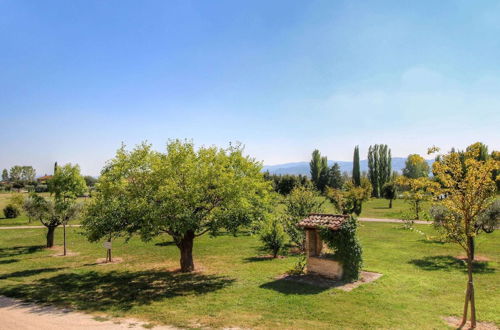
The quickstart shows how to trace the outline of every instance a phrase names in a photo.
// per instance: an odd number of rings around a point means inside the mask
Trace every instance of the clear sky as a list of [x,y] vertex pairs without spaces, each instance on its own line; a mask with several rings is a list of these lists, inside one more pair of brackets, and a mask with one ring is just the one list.
[[169,138],[191,138],[198,144],[225,146],[231,141],[244,142],[248,153],[267,164],[309,160],[312,149],[318,148],[332,160],[351,160],[354,146],[359,143],[363,159],[369,144],[387,143],[396,157],[425,152],[430,145],[462,148],[475,141],[483,141],[493,149],[500,148],[500,1],[331,1],[258,0],[236,1],[71,0],[49,1],[0,0],[0,168],[16,165],[34,165],[40,175],[51,171],[54,161],[80,163],[83,173],[96,175],[122,142],[130,146],[147,139],[160,151]]

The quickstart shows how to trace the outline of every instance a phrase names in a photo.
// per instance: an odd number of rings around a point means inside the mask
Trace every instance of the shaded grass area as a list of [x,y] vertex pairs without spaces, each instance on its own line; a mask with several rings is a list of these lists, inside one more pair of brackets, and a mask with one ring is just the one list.
[[[124,259],[121,264],[93,265],[96,259],[106,256],[102,244],[92,244],[85,241],[77,228],[68,229],[68,248],[81,255],[68,257],[52,257],[53,252],[43,248],[45,229],[33,229],[0,231],[0,294],[87,311],[102,316],[129,316],[155,324],[163,323],[181,327],[302,328],[331,329],[333,323],[336,327],[358,329],[381,328],[400,328],[411,329],[444,328],[443,316],[460,315],[466,282],[465,265],[453,257],[462,253],[458,247],[436,241],[427,241],[417,233],[400,229],[400,225],[387,223],[359,223],[360,239],[364,250],[365,270],[382,273],[382,278],[348,292],[277,279],[294,265],[300,257],[293,255],[278,259],[262,258],[258,238],[247,235],[238,236],[226,235],[215,238],[204,236],[195,241],[195,264],[202,271],[191,274],[177,273],[179,253],[167,235],[146,244],[134,238],[127,242],[115,240],[113,254]],[[500,235],[496,232],[477,238],[477,252],[489,257],[489,262],[478,263],[475,270],[477,308],[479,320],[500,323],[498,308],[500,304],[499,284]],[[433,228],[423,225],[419,229],[433,236]],[[62,230],[56,230],[56,243],[61,243]]]

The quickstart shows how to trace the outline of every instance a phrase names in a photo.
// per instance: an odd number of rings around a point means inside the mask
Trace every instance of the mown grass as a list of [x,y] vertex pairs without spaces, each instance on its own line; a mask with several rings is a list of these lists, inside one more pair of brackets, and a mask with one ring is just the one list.
[[[97,315],[126,316],[138,318],[154,324],[167,324],[184,327],[303,328],[329,329],[334,328],[402,328],[411,329],[446,328],[441,317],[460,314],[466,281],[464,264],[452,258],[462,253],[458,247],[429,240],[413,231],[402,230],[399,225],[387,223],[360,223],[359,232],[364,251],[365,269],[385,274],[380,279],[349,292],[322,288],[275,279],[294,265],[298,257],[294,256],[273,260],[253,258],[261,253],[258,238],[244,234],[237,236],[225,235],[215,238],[204,236],[195,241],[195,263],[201,271],[193,274],[177,273],[179,255],[176,247],[167,236],[144,243],[135,238],[126,243],[121,240],[114,242],[114,255],[125,259],[121,264],[95,265],[95,259],[106,256],[101,244],[88,244],[75,227],[69,230],[69,250],[81,254],[69,257],[53,257],[54,251],[44,249],[44,229],[0,230],[0,294],[80,309]],[[499,264],[500,256],[499,232],[479,237],[477,246],[478,254],[488,257],[491,261],[477,264],[475,273],[477,306],[479,319],[500,324]],[[434,235],[432,227],[424,225],[417,227],[430,235]],[[61,229],[55,238],[61,243]]]
[[[409,203],[402,199],[393,200],[393,207],[389,209],[389,201],[385,199],[379,198],[371,198],[371,199],[363,203],[362,210],[360,217],[371,218],[380,218],[397,219],[401,219],[405,218],[405,213],[412,216],[414,215],[410,208]],[[430,202],[422,202],[422,210],[427,213],[430,206]],[[420,217],[424,217],[423,213]]]

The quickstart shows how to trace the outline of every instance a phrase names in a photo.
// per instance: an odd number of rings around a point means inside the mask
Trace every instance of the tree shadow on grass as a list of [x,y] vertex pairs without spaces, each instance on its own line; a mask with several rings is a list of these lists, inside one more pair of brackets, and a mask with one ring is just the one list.
[[159,246],[163,247],[168,246],[174,246],[176,245],[175,242],[171,241],[167,241],[163,242],[155,243],[155,246]]
[[5,279],[21,277],[27,277],[40,274],[42,273],[51,272],[55,272],[66,268],[64,267],[61,267],[57,268],[47,268],[31,269],[20,271],[18,271],[6,274],[0,275],[0,279]]
[[5,264],[9,264],[14,263],[19,261],[19,259],[8,259],[4,260],[0,260],[0,265]]
[[23,254],[30,254],[44,249],[45,247],[46,246],[38,245],[33,245],[31,246],[17,246],[5,248],[0,248],[0,258],[2,258],[16,256]]
[[284,279],[278,279],[271,282],[266,283],[261,285],[260,288],[268,289],[280,292],[281,293],[289,295],[292,294],[297,295],[306,295],[317,294],[322,292],[329,289],[328,288],[304,283],[300,283]]
[[[465,273],[467,272],[467,267],[465,262],[454,257],[448,255],[444,256],[431,256],[425,257],[421,259],[413,259],[408,262],[422,269],[430,271],[441,270],[449,271],[460,270]],[[488,262],[482,262],[475,261],[473,264],[473,273],[494,273],[496,268],[489,267]]]
[[221,289],[232,284],[235,280],[223,276],[211,275],[205,275],[194,273],[176,273],[164,271],[149,270],[136,272],[128,271],[119,271],[103,272],[91,271],[83,273],[66,273],[28,283],[7,286],[0,289],[0,294],[25,300],[73,307],[82,310],[91,311],[128,310],[134,306],[150,304],[152,302],[183,295],[201,295]]

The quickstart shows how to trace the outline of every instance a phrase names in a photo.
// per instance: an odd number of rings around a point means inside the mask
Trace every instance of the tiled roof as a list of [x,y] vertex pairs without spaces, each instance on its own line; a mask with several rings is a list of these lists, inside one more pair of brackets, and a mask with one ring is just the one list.
[[306,218],[300,221],[298,224],[299,227],[307,229],[314,229],[324,227],[328,228],[332,230],[338,230],[343,222],[349,217],[347,215],[327,214],[320,214],[314,213],[316,214],[311,214]]

